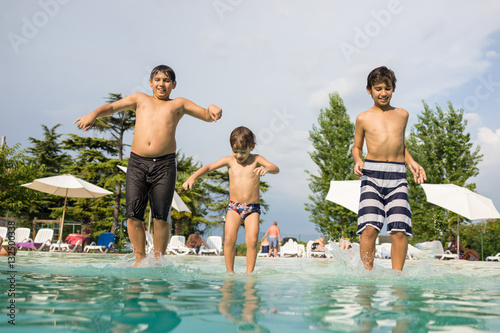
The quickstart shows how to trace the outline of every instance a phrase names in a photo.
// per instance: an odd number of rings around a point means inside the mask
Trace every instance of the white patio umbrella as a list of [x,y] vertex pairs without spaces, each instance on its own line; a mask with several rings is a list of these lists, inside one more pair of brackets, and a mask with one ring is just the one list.
[[[420,184],[426,193],[427,201],[453,212],[470,220],[474,220],[496,218],[500,218],[500,214],[493,204],[492,200],[469,190],[469,189],[452,184]],[[457,250],[459,245],[459,220],[457,217]]]
[[[187,212],[191,213],[190,209],[187,206],[178,194],[174,190],[174,194],[171,206],[173,208],[180,212]],[[126,173],[127,171],[127,167],[122,166],[118,166],[119,169]],[[149,217],[149,222],[148,229],[149,231],[149,226],[151,222],[151,213]]]
[[71,175],[62,175],[37,179],[36,179],[31,183],[24,184],[20,186],[51,194],[65,197],[63,212],[59,233],[59,240],[62,240],[62,232],[64,221],[66,205],[68,197],[75,198],[96,198],[111,194],[113,193],[109,191],[97,186]]
[[360,194],[361,180],[350,180],[338,181],[332,180],[330,186],[329,190],[327,194],[326,199],[330,201],[338,204],[348,209],[357,214],[358,213]]

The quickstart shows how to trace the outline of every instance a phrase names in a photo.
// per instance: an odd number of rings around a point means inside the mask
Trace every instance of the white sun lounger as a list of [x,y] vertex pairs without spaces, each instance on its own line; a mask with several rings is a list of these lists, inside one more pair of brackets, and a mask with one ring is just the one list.
[[209,254],[214,253],[212,254],[220,255],[222,251],[222,238],[219,236],[209,236],[207,239],[207,245],[211,248],[206,248],[203,244],[201,247],[199,253],[199,255],[205,254]]
[[500,253],[498,253],[494,256],[489,256],[484,259],[487,261],[499,261],[500,263]]

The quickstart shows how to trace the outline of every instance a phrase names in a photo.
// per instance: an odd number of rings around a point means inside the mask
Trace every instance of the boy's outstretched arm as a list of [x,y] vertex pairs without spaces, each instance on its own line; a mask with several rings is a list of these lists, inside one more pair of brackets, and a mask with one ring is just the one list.
[[194,173],[184,182],[182,186],[184,190],[191,190],[194,186],[197,179],[198,178],[203,176],[207,174],[212,171],[228,165],[228,163],[229,157],[224,157],[218,161],[204,166],[199,169]]
[[359,115],[356,119],[354,141],[352,151],[353,158],[355,163],[354,170],[355,175],[358,179],[362,177],[362,171],[364,164],[362,157],[362,153],[364,140],[364,131],[362,126],[362,122]]
[[99,117],[109,116],[114,113],[126,110],[132,108],[136,107],[138,97],[140,93],[136,93],[128,96],[118,101],[108,104],[103,105],[96,109],[90,113],[75,120],[73,124],[78,123],[78,127],[86,131],[92,127],[95,121]]
[[417,184],[421,184],[426,180],[427,180],[425,171],[423,167],[421,166],[414,160],[405,146],[405,161],[413,175],[414,175],[414,180]]
[[193,117],[203,120],[207,122],[212,122],[212,121],[216,122],[218,120],[222,117],[222,109],[214,105],[213,104],[209,105],[207,109],[202,108],[191,101],[186,99],[182,99],[183,101],[183,109],[184,113]]
[[268,173],[273,174],[278,174],[280,170],[279,171],[279,167],[272,163],[266,160],[263,156],[259,155],[257,157],[257,163],[261,166],[254,169],[253,172],[260,176],[263,176]]

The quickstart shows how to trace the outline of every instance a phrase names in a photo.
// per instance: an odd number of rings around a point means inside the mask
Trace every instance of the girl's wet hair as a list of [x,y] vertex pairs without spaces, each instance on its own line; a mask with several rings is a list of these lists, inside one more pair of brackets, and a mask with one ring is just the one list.
[[380,83],[384,83],[388,85],[392,85],[394,91],[396,87],[396,79],[395,75],[393,71],[384,66],[380,67],[376,68],[369,73],[367,80],[367,87],[365,87],[369,90],[371,89],[373,85]]
[[251,148],[255,147],[256,143],[256,139],[254,134],[251,130],[246,127],[242,126],[235,128],[232,132],[230,136],[230,144],[232,148],[236,147],[247,148]]
[[160,66],[156,66],[151,72],[150,77],[151,81],[155,75],[160,72],[162,72],[169,77],[172,82],[175,82],[176,80],[175,73],[171,67],[164,65],[158,65]]

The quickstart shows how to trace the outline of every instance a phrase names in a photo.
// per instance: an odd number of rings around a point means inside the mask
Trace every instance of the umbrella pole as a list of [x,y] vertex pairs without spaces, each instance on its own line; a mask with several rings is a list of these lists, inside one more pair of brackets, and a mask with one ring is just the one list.
[[62,219],[61,220],[59,230],[59,241],[62,241],[63,227],[65,215],[66,204],[67,200],[67,193],[68,189],[66,189],[66,194],[64,204]]
[[459,224],[460,218],[458,214],[457,215],[457,242],[456,247],[457,251],[458,259],[460,259],[460,246],[459,248],[460,241],[459,228]]
[[150,208],[149,220],[148,223],[148,232],[150,232],[150,228],[152,217],[152,213]]

